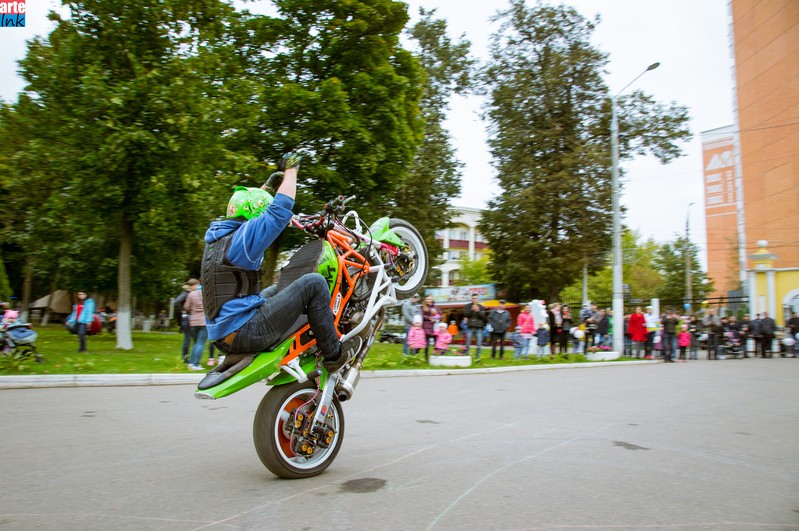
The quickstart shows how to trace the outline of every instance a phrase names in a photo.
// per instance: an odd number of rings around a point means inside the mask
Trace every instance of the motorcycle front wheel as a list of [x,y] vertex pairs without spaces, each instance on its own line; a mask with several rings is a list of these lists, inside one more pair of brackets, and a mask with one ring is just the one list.
[[296,409],[302,408],[305,413],[311,414],[315,409],[315,404],[308,408],[321,395],[312,381],[302,383],[296,382],[271,388],[265,395],[256,411],[253,428],[254,443],[258,456],[266,468],[279,477],[287,479],[297,479],[310,477],[320,474],[333,462],[340,449],[344,433],[344,418],[342,409],[338,399],[334,397],[327,415],[327,424],[335,431],[333,439],[327,448],[317,446],[311,456],[298,455],[293,451],[293,438],[297,435],[288,421]]
[[389,227],[406,245],[400,250],[412,258],[409,263],[401,265],[409,267],[403,272],[401,281],[395,283],[395,291],[398,299],[403,300],[409,298],[420,290],[425,283],[429,268],[429,259],[425,242],[418,230],[410,223],[404,220],[392,217],[389,222]]

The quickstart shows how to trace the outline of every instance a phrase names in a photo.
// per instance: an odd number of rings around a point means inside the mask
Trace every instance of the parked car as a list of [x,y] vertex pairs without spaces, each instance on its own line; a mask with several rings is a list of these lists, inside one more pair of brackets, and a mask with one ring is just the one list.
[[400,344],[404,343],[405,339],[405,334],[403,333],[394,332],[383,330],[380,335],[379,340],[381,342]]

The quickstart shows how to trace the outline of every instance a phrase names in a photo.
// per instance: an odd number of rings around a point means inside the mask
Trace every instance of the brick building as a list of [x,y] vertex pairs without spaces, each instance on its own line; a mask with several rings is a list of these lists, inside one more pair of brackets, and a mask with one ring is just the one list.
[[[799,2],[794,0],[729,0],[730,38],[733,61],[735,124],[730,127],[703,132],[704,168],[709,274],[714,279],[718,295],[727,295],[728,291],[741,289],[750,296],[750,312],[757,313],[760,296],[754,293],[748,272],[755,268],[751,257],[759,250],[758,241],[768,241],[769,251],[776,256],[771,267],[778,269],[799,268],[799,121]],[[784,307],[784,301],[779,299],[768,306]]]

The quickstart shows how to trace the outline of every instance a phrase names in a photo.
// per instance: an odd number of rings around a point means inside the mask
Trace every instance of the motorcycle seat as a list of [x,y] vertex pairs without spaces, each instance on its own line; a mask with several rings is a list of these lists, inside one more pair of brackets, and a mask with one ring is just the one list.
[[290,337],[307,324],[308,324],[308,318],[306,314],[302,314],[295,321],[284,333],[280,335],[278,339],[268,346],[264,351],[272,351],[284,341]]

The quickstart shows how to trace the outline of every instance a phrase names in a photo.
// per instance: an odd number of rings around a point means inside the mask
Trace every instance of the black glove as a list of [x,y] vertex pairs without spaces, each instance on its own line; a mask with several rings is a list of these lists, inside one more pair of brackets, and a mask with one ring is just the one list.
[[279,188],[283,181],[284,173],[282,172],[276,172],[271,174],[264,186],[265,189],[273,195],[275,195],[276,190]]
[[287,169],[294,168],[298,169],[300,165],[301,157],[299,154],[292,152],[284,154],[278,164],[278,168],[280,171],[284,171]]

